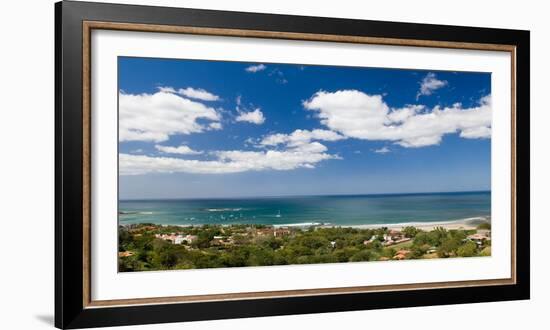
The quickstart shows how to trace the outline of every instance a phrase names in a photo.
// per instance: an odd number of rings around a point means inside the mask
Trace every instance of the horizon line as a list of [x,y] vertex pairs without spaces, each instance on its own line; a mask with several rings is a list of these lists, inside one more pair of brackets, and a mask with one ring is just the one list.
[[455,191],[444,191],[422,192],[402,192],[380,193],[354,193],[332,194],[325,194],[281,195],[251,196],[216,197],[180,197],[158,198],[134,198],[118,199],[119,202],[124,201],[163,201],[169,200],[173,201],[182,200],[219,200],[242,199],[260,199],[279,198],[302,197],[331,197],[374,196],[391,196],[418,195],[441,194],[450,194],[473,193],[486,193],[492,190],[488,189],[486,190],[477,190]]

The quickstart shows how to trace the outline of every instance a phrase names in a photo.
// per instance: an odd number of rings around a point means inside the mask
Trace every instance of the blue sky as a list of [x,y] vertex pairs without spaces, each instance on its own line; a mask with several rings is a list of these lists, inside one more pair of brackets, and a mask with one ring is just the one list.
[[152,198],[190,198],[333,194],[490,190],[491,93],[489,73],[455,72],[283,64],[137,58],[119,57],[119,191],[121,199]]

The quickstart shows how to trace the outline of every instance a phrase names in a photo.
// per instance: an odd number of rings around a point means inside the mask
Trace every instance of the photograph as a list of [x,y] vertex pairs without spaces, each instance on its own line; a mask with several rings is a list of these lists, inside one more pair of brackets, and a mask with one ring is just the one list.
[[[459,308],[463,304],[531,299],[531,226],[530,31],[503,22],[493,26],[482,21],[461,22],[457,17],[471,17],[471,12],[456,11],[441,23],[403,17],[338,16],[332,12],[279,13],[245,8],[228,10],[64,1],[55,4],[55,132],[54,323],[59,329],[172,323],[322,313],[334,313],[443,305]],[[387,317],[380,322],[370,327],[387,326]]]
[[421,259],[491,257],[491,135],[492,129],[491,72],[482,72],[323,65],[300,63],[271,63],[118,56],[118,272],[131,272],[358,262],[415,262]]

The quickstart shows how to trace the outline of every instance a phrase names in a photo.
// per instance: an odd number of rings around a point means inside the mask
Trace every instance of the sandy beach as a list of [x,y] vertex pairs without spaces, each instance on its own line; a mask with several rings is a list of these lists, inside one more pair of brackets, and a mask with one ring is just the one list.
[[[476,229],[477,226],[482,223],[490,223],[491,221],[490,217],[477,217],[475,218],[471,218],[452,221],[426,222],[412,222],[392,224],[375,224],[361,225],[339,226],[342,227],[350,227],[362,229],[373,229],[377,228],[386,227],[393,230],[401,230],[405,227],[412,226],[425,231],[429,231],[433,230],[438,227],[444,228],[448,230],[458,229],[469,230]],[[321,227],[336,227],[329,224],[319,226]]]

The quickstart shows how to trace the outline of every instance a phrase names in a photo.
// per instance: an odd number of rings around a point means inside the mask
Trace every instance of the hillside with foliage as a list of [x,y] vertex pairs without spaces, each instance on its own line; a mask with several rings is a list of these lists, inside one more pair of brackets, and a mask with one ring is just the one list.
[[[393,233],[386,228],[365,229],[338,227],[320,227],[279,229],[268,226],[233,225],[229,226],[209,225],[189,227],[165,226],[150,224],[119,226],[119,272],[136,271],[256,266],[377,261],[412,259],[486,256],[490,254],[490,238],[477,243],[469,239],[469,235],[476,234],[477,230],[447,230],[441,227],[430,231],[423,231],[414,227],[406,227],[394,234],[402,238],[403,243],[387,244],[386,238]],[[163,239],[167,235],[187,235],[188,240],[179,244]]]

